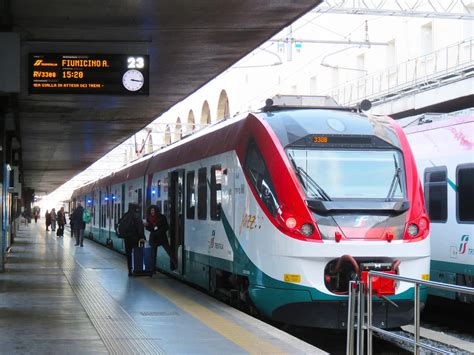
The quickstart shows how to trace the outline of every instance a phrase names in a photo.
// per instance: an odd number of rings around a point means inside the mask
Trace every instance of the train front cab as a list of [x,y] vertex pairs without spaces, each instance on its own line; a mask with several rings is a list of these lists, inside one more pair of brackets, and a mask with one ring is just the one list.
[[[363,269],[377,269],[415,278],[427,278],[429,273],[429,222],[424,209],[422,192],[412,154],[403,132],[388,118],[369,118],[354,113],[320,110],[300,110],[289,112],[271,112],[263,119],[257,119],[254,125],[265,128],[254,133],[255,142],[250,141],[248,150],[258,148],[262,158],[261,169],[255,169],[255,153],[247,154],[244,169],[249,186],[258,205],[272,224],[272,231],[261,232],[259,246],[266,244],[267,255],[254,253],[249,245],[245,250],[256,271],[249,274],[249,292],[254,303],[268,316],[278,321],[295,325],[334,328],[344,328],[347,318],[347,292],[349,280],[360,277]],[[413,316],[413,284],[397,283],[389,302],[382,298],[374,297],[374,325],[385,328],[396,327],[410,322]],[[422,289],[422,299],[426,299],[426,290]]]

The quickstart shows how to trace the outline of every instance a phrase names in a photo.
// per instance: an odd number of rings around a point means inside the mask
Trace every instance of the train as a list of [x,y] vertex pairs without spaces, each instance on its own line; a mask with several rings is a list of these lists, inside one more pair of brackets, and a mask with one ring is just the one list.
[[[418,279],[428,279],[430,263],[430,227],[414,157],[402,128],[390,117],[370,115],[359,109],[340,107],[327,100],[305,107],[270,101],[261,110],[221,121],[187,136],[104,177],[75,190],[70,198],[71,210],[80,202],[93,213],[92,222],[86,226],[85,236],[124,254],[124,242],[114,233],[114,227],[131,202],[138,203],[143,220],[149,205],[154,204],[168,218],[170,243],[178,262],[178,268],[172,268],[168,255],[159,247],[156,267],[160,270],[248,310],[252,314],[281,323],[309,327],[345,329],[347,321],[348,282],[363,278],[370,269]],[[413,318],[414,285],[406,282],[388,282],[375,285],[373,325],[384,328],[393,328],[410,322]],[[427,298],[426,288],[421,288],[422,303]]]
[[[431,280],[456,285],[474,287],[474,126],[474,107],[449,113],[428,113],[402,119],[398,122],[404,129],[413,151],[418,168],[423,178],[423,184],[426,207],[431,223],[432,256],[431,261]],[[430,288],[429,294],[468,303],[474,303],[474,297],[469,295]]]

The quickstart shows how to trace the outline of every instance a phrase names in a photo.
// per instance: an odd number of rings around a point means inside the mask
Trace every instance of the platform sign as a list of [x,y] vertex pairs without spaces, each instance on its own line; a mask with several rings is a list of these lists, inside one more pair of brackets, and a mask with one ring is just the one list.
[[149,55],[99,54],[70,54],[48,53],[31,53],[29,57],[29,94],[100,94],[123,95],[149,95]]

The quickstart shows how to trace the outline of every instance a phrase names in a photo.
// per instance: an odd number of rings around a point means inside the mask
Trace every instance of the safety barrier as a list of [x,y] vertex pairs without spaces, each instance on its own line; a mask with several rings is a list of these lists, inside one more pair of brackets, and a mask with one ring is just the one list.
[[474,38],[470,38],[452,45],[390,67],[381,71],[373,72],[318,94],[331,96],[340,104],[344,106],[351,106],[357,104],[363,99],[368,99],[374,104],[402,96],[436,87],[444,83],[449,83],[460,80],[472,75],[474,59]]
[[[474,288],[447,284],[404,277],[398,275],[375,271],[368,272],[368,280],[367,284],[360,281],[350,281],[349,289],[348,310],[346,355],[354,355],[354,328],[357,328],[357,341],[356,354],[360,355],[364,354],[364,331],[367,331],[367,348],[366,354],[370,355],[373,353],[372,338],[374,332],[411,344],[414,348],[414,354],[419,355],[421,348],[441,354],[451,354],[453,353],[431,346],[420,341],[420,286],[425,286],[445,290],[474,295]],[[402,336],[385,330],[372,325],[372,305],[373,299],[372,278],[375,277],[387,279],[415,284],[414,303],[414,339]],[[357,315],[357,325],[355,325],[355,317]],[[357,314],[356,312],[356,298],[357,299]],[[364,311],[367,307],[367,313]]]

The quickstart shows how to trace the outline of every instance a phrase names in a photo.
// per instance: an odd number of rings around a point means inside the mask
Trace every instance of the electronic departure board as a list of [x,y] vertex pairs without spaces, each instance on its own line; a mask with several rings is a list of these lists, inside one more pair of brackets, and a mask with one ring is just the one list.
[[101,94],[124,95],[149,95],[149,55],[95,54],[68,54],[46,53],[29,54],[29,94]]

